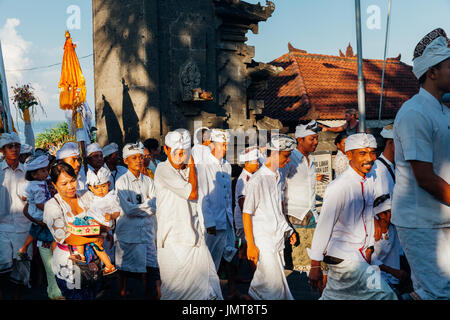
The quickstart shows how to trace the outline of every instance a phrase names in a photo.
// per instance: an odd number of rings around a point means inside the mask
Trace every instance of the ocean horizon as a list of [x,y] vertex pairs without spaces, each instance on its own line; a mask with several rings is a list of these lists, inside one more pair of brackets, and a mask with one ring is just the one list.
[[[48,120],[36,121],[32,121],[32,125],[33,131],[35,138],[36,138],[39,133],[42,133],[46,131],[44,130],[50,130],[55,127],[59,124],[65,122],[65,119],[61,120]],[[17,122],[15,125],[22,143],[26,142],[25,141],[24,130],[24,122],[22,121]]]

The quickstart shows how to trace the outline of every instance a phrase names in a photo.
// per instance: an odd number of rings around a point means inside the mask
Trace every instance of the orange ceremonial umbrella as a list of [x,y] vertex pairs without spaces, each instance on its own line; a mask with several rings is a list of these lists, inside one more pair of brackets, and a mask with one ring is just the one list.
[[61,109],[65,110],[69,109],[74,110],[82,104],[86,99],[86,94],[85,79],[82,73],[81,69],[75,50],[76,45],[72,43],[72,40],[68,31],[65,34],[66,40],[64,46],[64,52],[62,66],[61,76],[58,87],[60,88],[60,105]]

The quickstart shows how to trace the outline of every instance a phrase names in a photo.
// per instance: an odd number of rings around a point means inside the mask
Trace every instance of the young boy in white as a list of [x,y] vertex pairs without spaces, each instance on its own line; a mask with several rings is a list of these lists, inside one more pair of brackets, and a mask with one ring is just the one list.
[[143,163],[144,147],[141,142],[134,144],[128,144],[123,147],[123,159],[129,170],[116,181],[116,189],[120,202],[124,214],[118,217],[115,234],[116,244],[115,259],[116,265],[120,271],[121,295],[126,297],[127,291],[127,272],[142,274],[142,282],[144,286],[144,290],[147,290],[147,277],[152,273],[159,274],[158,267],[156,245],[156,237],[157,223],[155,214],[156,208],[155,190],[153,180],[149,177],[141,174]]
[[[156,170],[154,179],[157,203],[157,209],[156,213],[158,225],[157,235],[158,253],[158,260],[161,276],[161,299],[168,300],[213,300],[222,299],[220,283],[211,255],[205,242],[203,230],[200,224],[196,208],[197,190],[197,177],[193,160],[190,154],[190,136],[181,130],[177,130],[168,133],[165,138],[164,150],[168,157],[166,161],[159,164]],[[189,160],[186,166],[188,156]]]
[[[49,161],[47,156],[43,155],[26,162],[25,164],[26,178],[28,180],[24,185],[24,189],[22,197],[22,201],[27,201],[29,205],[28,212],[31,217],[37,221],[43,221],[43,209],[45,204],[51,197],[47,185],[48,169]],[[30,226],[30,232],[21,249],[19,250],[18,255],[22,260],[29,259],[27,253],[29,245],[35,240],[45,241],[46,242],[53,242],[54,240],[50,232],[47,228],[34,223]]]
[[242,243],[242,248],[246,250],[246,243],[243,223],[242,218],[242,211],[245,199],[245,189],[247,184],[249,180],[252,176],[259,168],[259,161],[258,161],[261,156],[260,150],[256,147],[249,147],[242,151],[238,159],[240,163],[244,163],[245,165],[242,171],[237,180],[235,190],[235,202],[234,215],[235,231],[236,235]]
[[245,191],[246,195],[243,208],[243,222],[247,246],[247,258],[257,266],[248,291],[251,298],[259,300],[293,300],[284,273],[283,251],[286,237],[290,237],[290,244],[296,243],[296,236],[293,229],[289,226],[282,210],[282,191],[279,183],[280,177],[279,168],[283,168],[288,162],[291,152],[296,146],[296,140],[286,135],[273,135],[268,146],[268,155],[264,164],[249,180]]

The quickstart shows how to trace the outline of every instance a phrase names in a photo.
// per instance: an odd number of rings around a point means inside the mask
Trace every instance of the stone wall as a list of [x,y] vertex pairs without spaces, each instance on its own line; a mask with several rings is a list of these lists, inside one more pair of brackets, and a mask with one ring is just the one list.
[[[125,143],[151,137],[161,140],[168,131],[182,127],[192,131],[201,124],[212,127],[248,129],[256,126],[255,117],[248,107],[246,92],[249,82],[247,67],[254,55],[254,48],[246,45],[246,33],[250,30],[256,34],[258,22],[267,20],[275,8],[269,1],[266,6],[249,4],[238,0],[127,0],[93,0],[94,62],[96,119],[98,142],[103,145],[114,141],[121,146]],[[198,88],[212,94],[212,100],[198,98],[193,92]]]

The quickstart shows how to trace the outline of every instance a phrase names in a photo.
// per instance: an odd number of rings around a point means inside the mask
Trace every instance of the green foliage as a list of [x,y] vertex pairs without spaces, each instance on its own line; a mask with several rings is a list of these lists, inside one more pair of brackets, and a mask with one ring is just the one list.
[[60,149],[60,148],[65,142],[70,140],[69,130],[67,122],[61,122],[55,127],[51,129],[47,129],[43,132],[38,134],[35,139],[35,148],[43,148],[49,150],[50,154],[55,154],[56,151]]

